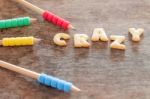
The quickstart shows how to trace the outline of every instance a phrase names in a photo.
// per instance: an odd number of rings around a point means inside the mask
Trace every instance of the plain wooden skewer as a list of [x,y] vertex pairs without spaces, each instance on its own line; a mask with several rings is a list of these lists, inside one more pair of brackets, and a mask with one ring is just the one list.
[[21,4],[34,11],[38,13],[39,14],[45,13],[44,12],[44,10],[28,2],[24,0],[14,0],[17,2]]
[[[32,71],[29,70],[15,65],[11,64],[7,62],[5,62],[1,60],[0,61],[0,67],[2,67],[9,70],[16,72],[23,75],[34,79],[39,79],[37,78],[41,75],[39,73]],[[77,91],[75,92],[82,91],[80,89],[73,85],[72,84],[71,89],[73,91]]]
[[[24,0],[14,0],[19,3],[32,10],[36,12],[41,15],[46,11],[42,9]],[[70,23],[68,27],[68,28],[73,29],[75,29]]]

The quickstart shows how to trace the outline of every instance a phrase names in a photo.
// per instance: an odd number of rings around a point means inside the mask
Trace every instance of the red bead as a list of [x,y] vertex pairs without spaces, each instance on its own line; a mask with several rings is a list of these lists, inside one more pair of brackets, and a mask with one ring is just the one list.
[[64,22],[58,19],[57,21],[57,25],[59,26]]
[[57,26],[58,25],[57,22],[59,19],[57,16],[53,18],[52,21],[54,24],[55,22]]
[[46,11],[42,14],[42,15],[44,19],[48,21],[49,22],[51,22],[56,25],[65,29],[65,30],[69,28],[68,27],[70,23],[64,19],[62,19],[62,18],[58,16],[53,14],[53,13]]

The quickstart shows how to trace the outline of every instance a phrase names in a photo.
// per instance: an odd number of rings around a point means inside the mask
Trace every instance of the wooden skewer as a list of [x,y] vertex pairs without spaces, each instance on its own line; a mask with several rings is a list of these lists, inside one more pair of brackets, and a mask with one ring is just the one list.
[[30,22],[33,23],[37,21],[37,19],[35,18],[30,18]]
[[34,11],[37,12],[37,13],[42,15],[44,12],[44,10],[28,2],[24,0],[14,0],[17,2],[21,4]]
[[6,62],[0,60],[0,66],[9,70],[16,72],[25,76],[32,77],[30,78],[37,79],[38,78],[40,74],[37,73],[23,68],[17,66]]
[[34,38],[34,43],[38,43],[42,40],[41,39],[37,38]]
[[[46,11],[30,3],[25,0],[15,0],[16,2],[21,4],[30,9],[36,12],[41,15]],[[75,29],[71,24],[67,27],[70,29]]]
[[[40,42],[42,40],[38,38],[34,38],[34,42],[35,44]],[[3,40],[0,40],[0,45],[3,45],[3,42],[2,44]]]
[[[0,61],[0,67],[2,67],[9,70],[16,72],[25,76],[27,76],[34,79],[38,79],[40,75],[40,74],[33,71],[31,71],[27,69],[14,65],[7,62],[5,62],[1,60]],[[72,84],[71,89],[73,91],[77,91],[75,92],[82,91],[80,89],[73,85]]]
[[70,24],[68,27],[69,28],[75,30],[76,30],[76,28]]

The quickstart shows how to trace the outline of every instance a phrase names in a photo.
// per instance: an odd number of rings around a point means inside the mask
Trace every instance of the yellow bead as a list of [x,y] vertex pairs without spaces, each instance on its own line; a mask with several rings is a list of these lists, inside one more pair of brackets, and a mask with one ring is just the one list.
[[33,45],[34,43],[34,37],[15,37],[17,38],[11,37],[13,38],[3,38],[2,43],[3,46],[20,46],[29,45]]

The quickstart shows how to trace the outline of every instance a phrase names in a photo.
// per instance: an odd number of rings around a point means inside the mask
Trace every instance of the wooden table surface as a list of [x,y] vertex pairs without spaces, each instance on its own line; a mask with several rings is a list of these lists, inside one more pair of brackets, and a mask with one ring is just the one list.
[[[0,39],[4,37],[30,36],[34,36],[43,39],[41,43],[33,46],[17,47],[0,47],[0,59],[40,73],[42,72],[53,75],[65,80],[73,82],[77,86],[83,90],[81,93],[73,93],[67,94],[57,90],[43,86],[39,84],[34,80],[2,68],[0,68],[0,99],[150,99],[150,30],[150,0],[27,0],[44,9],[51,11],[60,16],[70,21],[77,29],[76,31],[71,30],[67,31],[48,23],[43,21],[41,17],[35,13],[14,3],[9,0],[0,0],[0,19],[15,18],[13,17],[28,16],[38,18],[38,22],[34,23],[33,25],[21,28],[16,28],[10,29],[0,30]],[[126,39],[125,44],[128,48],[124,51],[114,50],[110,50],[109,43],[104,43],[100,42],[94,43],[90,41],[92,45],[91,48],[77,48],[79,49],[73,47],[73,35],[76,33],[83,33],[87,34],[91,37],[93,29],[97,27],[103,27],[108,35],[114,34],[125,35]],[[70,34],[71,38],[68,43],[68,47],[59,47],[54,45],[53,40],[53,36],[59,32],[64,32]],[[140,43],[133,43],[128,33],[128,27],[141,27],[145,29],[145,33]]]

